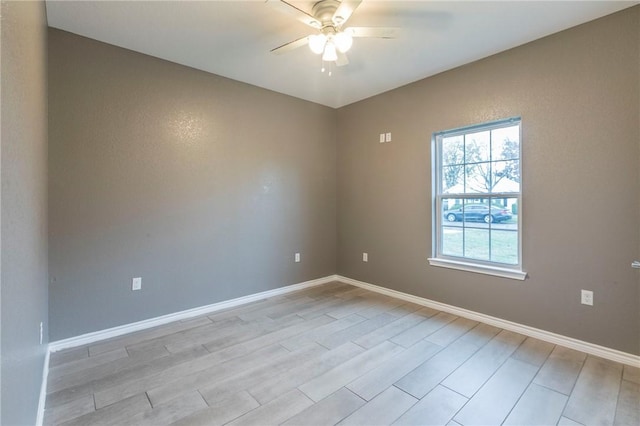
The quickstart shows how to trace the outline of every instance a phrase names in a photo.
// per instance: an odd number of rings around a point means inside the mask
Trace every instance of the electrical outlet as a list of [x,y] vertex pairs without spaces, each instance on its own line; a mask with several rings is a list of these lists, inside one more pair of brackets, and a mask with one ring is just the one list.
[[363,262],[368,262],[368,253],[364,253],[363,252],[362,257]]
[[295,262],[297,263],[301,261],[300,253],[295,253],[294,258]]
[[39,342],[41,346],[43,342],[43,322],[40,322],[39,333]]
[[142,278],[141,277],[137,277],[132,279],[132,291],[141,290],[142,280]]
[[581,290],[581,303],[586,305],[593,306],[593,291],[585,290],[584,290],[585,289]]
[[386,132],[385,138],[385,142],[391,142],[392,138],[391,139],[391,134],[389,131],[387,134]]

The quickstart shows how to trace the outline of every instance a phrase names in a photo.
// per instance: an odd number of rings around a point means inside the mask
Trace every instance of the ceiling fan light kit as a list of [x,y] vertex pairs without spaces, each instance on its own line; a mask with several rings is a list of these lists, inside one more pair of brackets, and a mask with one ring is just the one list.
[[308,44],[311,51],[317,55],[321,55],[324,62],[334,62],[336,66],[343,66],[349,63],[345,53],[351,49],[353,42],[353,37],[380,38],[394,38],[395,28],[352,27],[341,30],[343,26],[363,0],[321,0],[314,4],[310,14],[283,0],[267,0],[268,3],[278,10],[294,17],[299,21],[320,32],[290,42],[271,50],[272,53],[279,54],[284,53],[302,46]]
[[323,34],[313,34],[308,37],[308,41],[311,51],[316,54],[322,54],[327,40],[326,36]]
[[316,54],[320,55],[321,53],[324,61],[337,61],[337,56],[336,49],[342,53],[346,53],[351,48],[353,41],[352,37],[347,33],[341,32],[334,35],[330,33],[327,37],[325,34],[310,35],[308,38],[308,43],[311,51]]
[[350,49],[353,43],[353,38],[349,33],[345,32],[338,32],[334,38],[334,42],[336,46],[340,52],[345,53]]
[[328,41],[325,46],[324,48],[324,52],[322,57],[323,61],[332,62],[332,61],[336,61],[338,59],[336,49],[334,44],[332,41]]

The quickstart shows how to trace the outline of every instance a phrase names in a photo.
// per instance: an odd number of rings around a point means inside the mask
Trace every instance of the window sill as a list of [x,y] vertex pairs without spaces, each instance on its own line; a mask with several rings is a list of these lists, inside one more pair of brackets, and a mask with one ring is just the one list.
[[522,271],[486,265],[470,263],[446,259],[428,258],[429,262],[431,266],[441,267],[489,275],[523,281],[527,276],[526,272]]

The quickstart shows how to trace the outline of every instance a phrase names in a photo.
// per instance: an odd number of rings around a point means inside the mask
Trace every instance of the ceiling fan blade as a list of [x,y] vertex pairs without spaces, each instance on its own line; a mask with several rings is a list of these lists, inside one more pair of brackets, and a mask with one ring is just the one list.
[[369,38],[382,38],[389,39],[396,38],[398,32],[398,28],[390,27],[349,27],[343,31],[349,33],[352,37]]
[[304,46],[308,44],[308,36],[306,36],[301,38],[284,44],[271,50],[271,53],[277,54],[281,54],[286,53],[297,48]]
[[363,0],[342,0],[340,4],[336,10],[331,20],[339,27],[345,23],[351,16],[355,10],[360,4]]
[[293,17],[299,21],[307,25],[316,29],[322,28],[322,24],[314,17],[308,13],[287,2],[283,0],[265,0],[269,5],[275,9],[281,12],[289,15]]
[[336,51],[337,56],[337,60],[335,62],[338,67],[344,66],[349,64],[349,62],[348,58],[346,54],[339,51]]

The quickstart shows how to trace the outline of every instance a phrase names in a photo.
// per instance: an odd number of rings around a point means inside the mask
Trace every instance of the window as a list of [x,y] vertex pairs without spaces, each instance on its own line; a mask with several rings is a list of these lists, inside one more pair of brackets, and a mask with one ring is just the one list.
[[431,265],[484,273],[522,280],[527,276],[522,270],[521,247],[521,179],[520,118],[513,118],[494,122],[435,133],[432,141],[433,203],[433,256],[429,260]]

